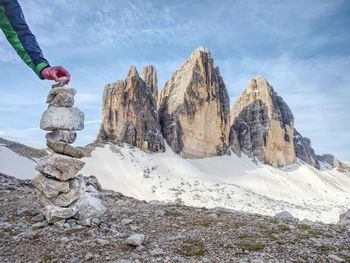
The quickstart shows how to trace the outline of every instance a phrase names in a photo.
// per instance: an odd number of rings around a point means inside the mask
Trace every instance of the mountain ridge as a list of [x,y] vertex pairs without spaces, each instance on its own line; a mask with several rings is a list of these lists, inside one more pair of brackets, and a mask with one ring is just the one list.
[[[230,109],[230,102],[224,81],[220,74],[219,67],[214,67],[214,61],[208,48],[200,47],[191,53],[188,57],[173,74],[160,91],[158,97],[157,84],[157,75],[155,67],[151,65],[144,68],[143,79],[148,81],[152,96],[148,99],[133,100],[133,104],[142,108],[144,103],[148,101],[153,105],[152,100],[157,99],[157,108],[152,107],[151,113],[156,116],[154,120],[147,122],[155,124],[161,132],[161,137],[149,138],[147,144],[154,139],[157,146],[162,139],[177,153],[182,157],[194,159],[233,153],[239,156],[243,152],[253,159],[278,167],[282,167],[296,162],[298,158],[319,169],[319,160],[350,174],[350,166],[329,155],[322,156],[315,153],[308,138],[302,136],[294,127],[294,117],[288,105],[270,84],[264,76],[259,75],[251,79],[247,85]],[[127,142],[144,150],[144,146],[137,146],[137,142],[121,137],[112,140],[113,132],[104,131],[104,138],[98,137],[98,142]],[[106,113],[114,110],[105,105],[102,114],[102,120],[109,119]],[[114,100],[116,95],[104,93],[103,101]],[[125,117],[127,122],[137,122],[136,117],[131,115]],[[114,120],[110,118],[110,126],[118,126]],[[150,150],[151,153],[159,150]],[[164,151],[164,146],[159,148]]]

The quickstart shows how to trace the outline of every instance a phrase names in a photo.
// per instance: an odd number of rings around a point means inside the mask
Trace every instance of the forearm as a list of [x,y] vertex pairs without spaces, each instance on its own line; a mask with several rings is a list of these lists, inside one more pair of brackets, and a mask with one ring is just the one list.
[[25,63],[41,78],[43,78],[40,73],[43,69],[49,66],[48,61],[44,57],[40,48],[34,36],[31,32],[25,20],[20,6],[17,0],[0,0],[0,27],[4,33],[7,39],[12,46]]

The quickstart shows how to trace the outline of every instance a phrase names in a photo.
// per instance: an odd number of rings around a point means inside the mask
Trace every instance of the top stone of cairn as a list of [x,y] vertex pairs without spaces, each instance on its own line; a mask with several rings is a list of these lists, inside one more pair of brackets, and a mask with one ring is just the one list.
[[64,87],[68,82],[70,80],[66,77],[61,77],[56,84],[52,85],[52,88],[60,87]]

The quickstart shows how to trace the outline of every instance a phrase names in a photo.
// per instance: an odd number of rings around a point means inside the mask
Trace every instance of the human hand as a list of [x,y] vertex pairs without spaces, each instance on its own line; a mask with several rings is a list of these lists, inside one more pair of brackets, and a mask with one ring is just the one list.
[[67,77],[68,79],[68,80],[67,84],[70,80],[70,75],[68,71],[64,68],[60,66],[56,66],[52,67],[48,67],[42,70],[41,73],[44,79],[57,81],[62,77]]

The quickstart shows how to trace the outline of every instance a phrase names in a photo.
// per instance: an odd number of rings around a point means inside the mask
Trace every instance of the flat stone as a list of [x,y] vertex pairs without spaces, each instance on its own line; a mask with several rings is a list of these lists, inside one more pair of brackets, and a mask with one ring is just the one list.
[[76,214],[77,210],[75,206],[66,208],[59,207],[55,206],[50,206],[50,205],[43,208],[43,213],[48,223],[52,223],[60,221],[64,219],[72,217]]
[[40,159],[39,163],[34,168],[41,173],[60,180],[65,181],[74,178],[83,167],[85,164],[84,162],[78,159],[69,157],[63,155],[57,154],[51,154]]
[[54,205],[62,207],[65,207],[69,205],[80,198],[81,194],[83,193],[85,189],[85,185],[83,179],[78,177],[77,178],[69,180],[69,186],[70,190],[66,193],[61,193],[63,194],[58,195],[58,197],[53,200],[52,201]]
[[51,206],[55,206],[54,205],[51,200],[46,197],[43,193],[39,192],[37,198],[37,200],[41,207]]
[[56,84],[52,85],[52,88],[60,87],[64,87],[68,82],[70,80],[66,77],[61,77]]
[[133,235],[128,238],[127,238],[126,242],[128,245],[137,246],[141,246],[144,240],[144,235],[142,234],[135,234]]
[[57,197],[60,192],[64,192],[64,193],[69,191],[69,183],[65,181],[61,181],[51,178],[49,178],[42,174],[38,175],[32,179],[32,184],[41,192],[47,197],[50,198]]
[[40,124],[40,128],[44,130],[50,131],[57,130],[66,130],[70,131],[81,130],[84,128],[84,113],[77,108],[73,107],[55,107],[51,106],[43,113]]
[[75,142],[77,135],[77,133],[72,131],[60,130],[55,130],[46,134],[46,138],[47,140],[58,141],[67,143],[71,144]]
[[47,103],[49,103],[49,106],[62,107],[72,107],[74,104],[74,96],[76,93],[75,89],[70,88],[60,87],[56,87],[51,90],[48,95],[47,99]]
[[48,140],[47,141],[47,146],[56,153],[70,156],[76,158],[81,158],[84,156],[82,151],[67,143],[58,141]]

